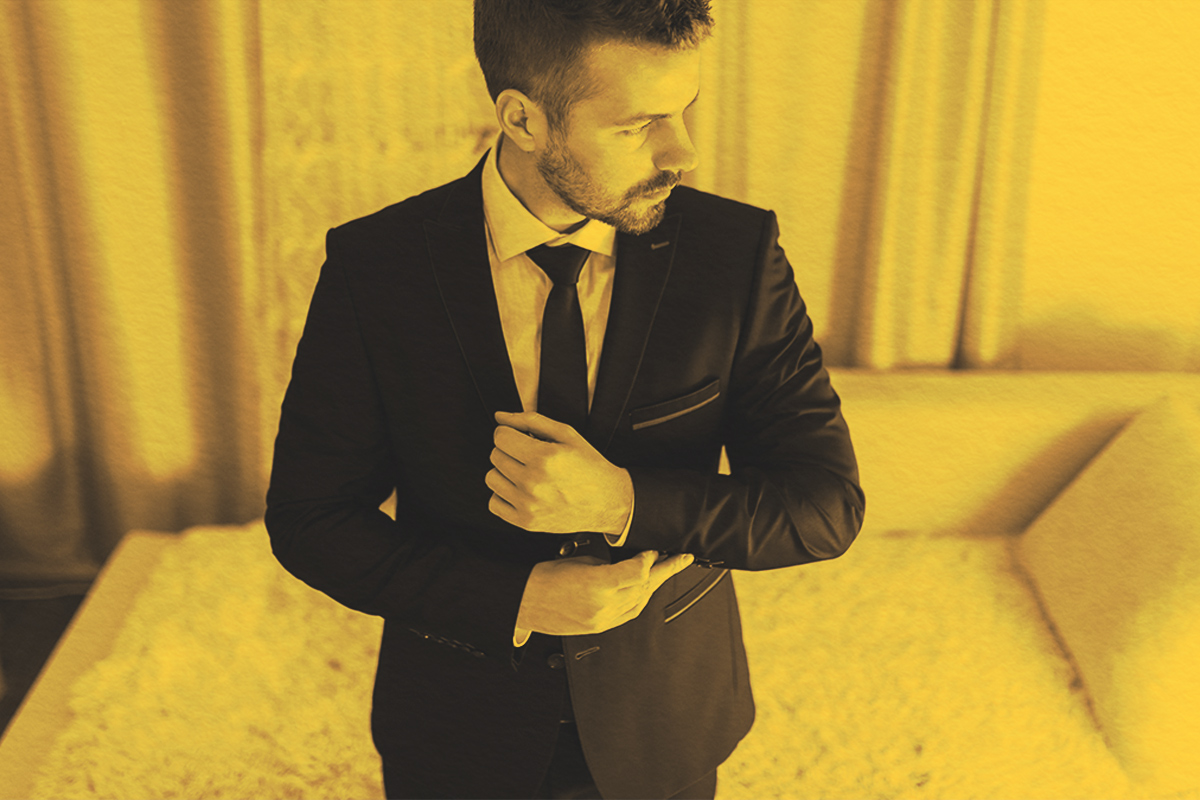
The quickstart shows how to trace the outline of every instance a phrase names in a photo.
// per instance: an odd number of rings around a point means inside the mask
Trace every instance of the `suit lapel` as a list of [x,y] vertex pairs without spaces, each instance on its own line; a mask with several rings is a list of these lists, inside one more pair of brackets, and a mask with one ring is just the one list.
[[481,188],[482,160],[474,170],[456,185],[437,220],[426,220],[424,225],[430,259],[441,297],[480,398],[489,415],[498,410],[519,412],[522,407],[503,335],[487,249]]
[[[483,406],[489,414],[498,410],[519,411],[522,407],[503,334],[488,256],[480,182],[483,160],[470,174],[456,185],[437,220],[426,220],[424,225],[430,259],[440,294]],[[674,214],[644,235],[618,234],[616,252],[617,265],[602,356],[585,436],[601,453],[606,450],[624,414],[674,258],[681,216]]]
[[646,345],[671,268],[676,248],[681,217],[677,214],[668,217],[653,230],[640,236],[619,234],[617,239],[615,276],[612,297],[600,365],[585,436],[601,454],[606,450],[622,417],[641,364]]

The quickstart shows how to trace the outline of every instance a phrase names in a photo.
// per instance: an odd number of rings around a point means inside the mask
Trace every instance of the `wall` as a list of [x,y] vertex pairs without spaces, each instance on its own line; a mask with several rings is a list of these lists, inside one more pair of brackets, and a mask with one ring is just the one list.
[[1025,254],[1020,366],[1034,369],[1197,370],[1200,366],[1200,49],[1200,4],[1190,0],[1052,0],[1047,7],[1029,199],[1029,223]]

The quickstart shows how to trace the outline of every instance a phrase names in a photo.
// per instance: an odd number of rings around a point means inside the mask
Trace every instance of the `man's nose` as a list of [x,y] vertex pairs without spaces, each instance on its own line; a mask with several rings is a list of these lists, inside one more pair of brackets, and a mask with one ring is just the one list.
[[683,120],[673,120],[669,126],[665,126],[664,139],[654,161],[656,167],[660,170],[666,172],[685,172],[693,170],[698,164],[698,155]]

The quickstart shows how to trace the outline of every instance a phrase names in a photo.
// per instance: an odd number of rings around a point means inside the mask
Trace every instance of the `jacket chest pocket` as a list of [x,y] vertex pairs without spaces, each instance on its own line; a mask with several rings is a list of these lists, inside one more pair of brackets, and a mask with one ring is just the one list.
[[721,379],[717,378],[693,392],[669,400],[638,408],[630,412],[631,428],[635,432],[662,425],[694,413],[716,401],[721,393]]
[[721,568],[704,569],[706,574],[683,594],[664,607],[664,623],[668,623],[677,618],[693,606],[720,583],[728,574],[729,570]]

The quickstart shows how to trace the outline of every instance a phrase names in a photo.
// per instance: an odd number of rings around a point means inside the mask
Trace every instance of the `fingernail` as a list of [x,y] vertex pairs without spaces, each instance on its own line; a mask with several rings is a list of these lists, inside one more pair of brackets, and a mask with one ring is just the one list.
[[694,555],[690,554],[685,554],[685,566],[689,566],[693,563],[695,559]]

